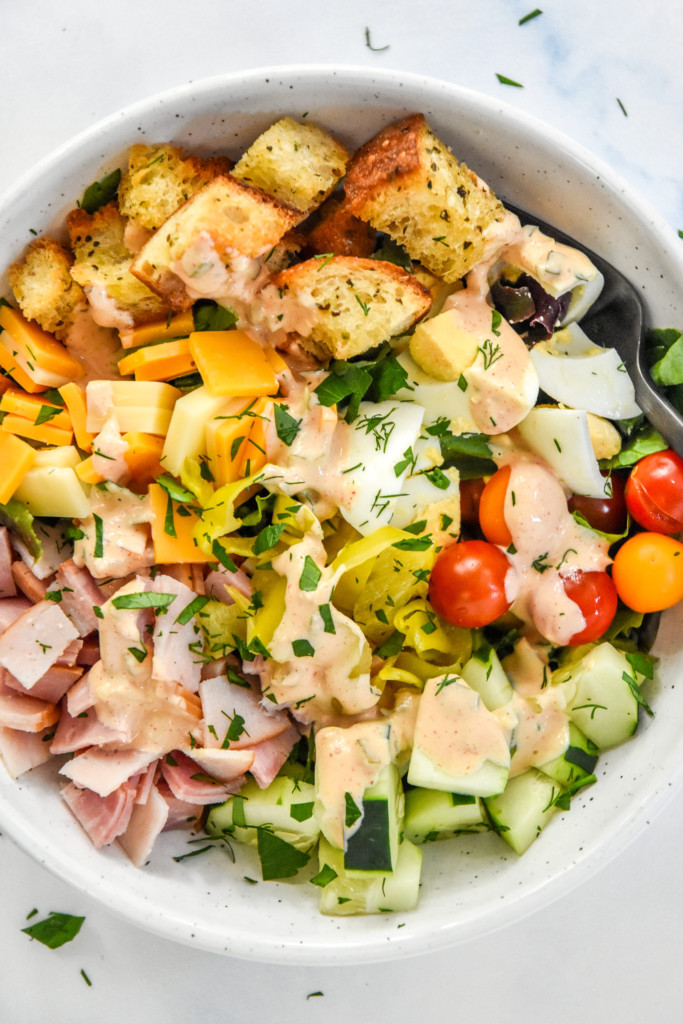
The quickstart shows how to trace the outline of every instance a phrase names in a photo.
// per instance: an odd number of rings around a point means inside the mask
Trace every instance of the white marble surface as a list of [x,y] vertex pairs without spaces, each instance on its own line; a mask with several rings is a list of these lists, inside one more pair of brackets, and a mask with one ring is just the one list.
[[[0,116],[0,190],[8,186],[44,154],[86,126],[126,104],[161,89],[225,71],[276,64],[333,62],[400,69],[441,77],[503,99],[551,123],[600,155],[651,201],[676,230],[683,229],[683,138],[681,134],[683,6],[664,0],[542,1],[543,14],[520,27],[517,21],[536,6],[523,0],[436,0],[377,2],[354,0],[253,0],[248,6],[233,0],[204,0],[197,7],[177,0],[118,0],[117,5],[95,5],[87,0],[29,0],[3,6],[0,76],[4,85]],[[581,888],[524,921],[488,937],[431,956],[360,968],[275,967],[235,961],[176,946],[136,930],[41,870],[3,836],[0,843],[0,1019],[7,1024],[79,1024],[86,1021],[177,1022],[332,1022],[381,1017],[401,1023],[445,1013],[503,1024],[562,1024],[581,1019],[679,1024],[683,1010],[679,952],[683,941],[683,794],[679,794],[633,845]],[[33,907],[86,915],[82,932],[71,944],[52,952],[20,934]],[[522,88],[500,85],[497,72],[524,84]],[[379,53],[365,46],[366,26],[374,46],[389,46]]]

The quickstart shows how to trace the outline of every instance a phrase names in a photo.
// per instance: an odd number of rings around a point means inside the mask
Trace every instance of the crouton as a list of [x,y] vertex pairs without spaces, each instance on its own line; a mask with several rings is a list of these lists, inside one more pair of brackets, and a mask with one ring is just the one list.
[[125,222],[115,203],[109,203],[91,215],[81,208],[71,211],[67,217],[67,225],[76,259],[71,272],[73,277],[83,288],[88,298],[95,320],[103,326],[113,326],[125,331],[154,320],[163,319],[169,312],[167,304],[130,273],[132,255],[124,243]]
[[317,207],[330,194],[344,174],[349,157],[347,150],[324,130],[313,124],[300,124],[288,116],[274,124],[258,137],[236,164],[232,173],[237,179],[261,189],[273,197],[307,214]]
[[320,217],[308,235],[307,242],[310,249],[315,253],[332,253],[336,255],[352,256],[366,258],[372,255],[375,247],[376,234],[371,225],[352,214],[349,210],[348,205],[341,197],[335,195],[326,200],[320,210]]
[[290,266],[293,261],[301,253],[305,243],[302,235],[296,230],[288,232],[271,250],[263,259],[263,264],[270,273],[274,274]]
[[[189,295],[184,277],[196,277],[199,270],[220,270],[220,262],[230,262],[236,255],[255,258],[267,255],[302,218],[301,212],[227,174],[213,179],[175,212],[141,249],[131,267],[132,273],[147,286],[166,299],[174,311],[182,311],[192,304],[193,298]],[[187,256],[186,265],[181,266],[181,260]]]
[[320,358],[348,358],[362,353],[407,330],[428,311],[431,300],[428,292],[414,277],[393,264],[377,260],[339,256],[325,260],[315,259],[307,260],[281,272],[273,278],[273,283],[281,290],[283,297],[292,296],[304,306],[314,310],[314,324],[301,342],[304,348]]
[[414,260],[420,261],[431,271],[448,282],[458,280],[478,262],[483,253],[483,233],[490,224],[504,213],[504,208],[485,183],[454,157],[449,149],[431,131],[423,115],[417,114],[387,127],[358,151],[348,168],[344,188],[351,211],[402,244]]
[[153,232],[189,198],[215,177],[226,173],[230,170],[231,162],[227,157],[204,159],[184,153],[181,149],[165,144],[151,145],[134,145],[130,151],[128,166],[122,177],[118,191],[119,209],[124,216],[143,228]]
[[23,314],[30,320],[35,320],[44,330],[54,334],[60,339],[64,337],[76,310],[85,307],[86,302],[82,287],[71,277],[72,254],[57,241],[48,237],[42,237],[35,240],[29,247],[23,259],[13,263],[9,269],[9,283]]

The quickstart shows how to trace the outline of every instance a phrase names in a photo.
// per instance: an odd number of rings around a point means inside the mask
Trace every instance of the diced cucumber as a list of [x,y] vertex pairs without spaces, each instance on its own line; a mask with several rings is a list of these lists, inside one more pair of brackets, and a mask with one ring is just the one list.
[[476,771],[465,775],[454,775],[442,769],[431,760],[424,751],[414,746],[407,778],[410,785],[430,789],[435,789],[477,796],[491,796],[502,792],[505,788],[509,772],[509,766],[504,766],[486,759]]
[[518,854],[524,853],[558,811],[555,801],[563,791],[561,787],[535,768],[510,779],[504,792],[499,795],[488,798],[484,801],[488,814],[502,839]]
[[632,736],[636,729],[638,721],[638,703],[626,678],[635,679],[634,674],[624,654],[606,642],[590,650],[575,664],[557,671],[553,683],[571,680],[576,686],[575,694],[567,709],[571,719],[599,749],[605,749],[618,745]]
[[406,839],[400,844],[394,872],[389,873],[360,875],[356,872],[350,873],[344,869],[344,854],[321,837],[319,848],[320,875],[330,874],[331,880],[321,886],[320,901],[320,912],[330,915],[370,914],[394,911],[408,911],[414,909],[418,901],[422,851]]
[[470,686],[479,693],[487,708],[492,711],[504,706],[513,698],[514,692],[506,674],[494,649],[489,644],[483,644],[474,653],[461,670],[461,675]]
[[345,841],[344,866],[347,874],[367,875],[370,871],[384,873],[394,870],[398,852],[400,830],[403,824],[404,802],[403,790],[396,765],[390,764],[383,768],[376,783],[365,790],[363,797],[363,816],[359,827],[348,835],[345,828]]
[[568,786],[580,779],[592,774],[598,759],[598,749],[595,743],[582,733],[573,722],[569,722],[569,741],[567,749],[563,754],[544,764],[539,766],[540,770],[556,782],[564,786]]
[[319,829],[314,813],[314,788],[312,784],[285,776],[277,776],[267,788],[261,790],[255,781],[250,780],[242,788],[239,795],[228,798],[223,804],[213,807],[208,816],[205,829],[209,835],[224,835],[251,846],[258,846],[258,826],[270,825],[274,835],[302,851],[307,851],[318,841]]
[[406,838],[415,843],[419,843],[448,838],[461,832],[471,832],[486,828],[479,798],[472,795],[456,794],[438,790],[415,788],[406,793],[405,804],[406,809],[404,831]]

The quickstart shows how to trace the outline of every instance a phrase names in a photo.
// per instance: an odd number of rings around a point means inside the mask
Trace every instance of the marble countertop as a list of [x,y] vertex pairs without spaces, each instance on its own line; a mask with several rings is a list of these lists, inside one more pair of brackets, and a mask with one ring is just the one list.
[[[86,0],[33,0],[3,9],[0,191],[8,186],[42,156],[86,126],[130,102],[172,86],[227,71],[278,64],[339,63],[398,69],[443,78],[505,100],[563,130],[612,165],[678,230],[683,228],[683,137],[681,133],[683,8],[666,0],[607,2],[544,0],[542,14],[518,24],[535,7],[525,0],[387,2],[279,0],[204,0],[197,16],[177,0],[120,1],[113,7],[94,6]],[[510,928],[427,957],[360,967],[277,967],[241,962],[175,945],[137,930],[47,873],[0,836],[0,1017],[6,1024],[79,1024],[86,1021],[213,1022],[337,1022],[381,1016],[399,1024],[445,1012],[500,1024],[568,1024],[583,1016],[629,1024],[645,1019],[670,1024],[681,1020],[680,948],[683,943],[683,872],[679,869],[683,835],[683,793],[679,793],[628,849],[579,888]],[[86,916],[82,931],[73,942],[54,952],[20,934],[33,907]],[[520,88],[499,83],[497,73],[522,84]]]

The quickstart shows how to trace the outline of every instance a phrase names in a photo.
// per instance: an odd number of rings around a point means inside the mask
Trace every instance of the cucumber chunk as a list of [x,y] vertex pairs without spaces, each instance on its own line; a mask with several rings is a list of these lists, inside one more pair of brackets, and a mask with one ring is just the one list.
[[510,779],[503,793],[484,800],[487,811],[501,838],[519,855],[525,852],[559,810],[554,800],[563,792],[562,787],[555,783],[547,776],[534,768]]
[[576,685],[575,695],[567,709],[571,719],[599,749],[606,749],[621,744],[632,736],[638,725],[638,703],[625,677],[634,678],[634,674],[624,654],[606,642],[592,649],[577,662],[565,669],[558,670],[553,681],[560,683],[570,680]]
[[488,796],[501,793],[505,788],[510,768],[487,760],[474,772],[461,775],[452,774],[442,769],[431,760],[422,749],[414,746],[411,758],[408,779],[410,784],[418,787],[443,790],[449,792],[458,792],[475,796]]
[[400,830],[403,823],[404,801],[403,792],[396,766],[392,764],[383,767],[376,783],[365,790],[363,797],[363,815],[359,828],[345,836],[344,868],[348,874],[376,872],[385,873],[393,870],[397,860]]
[[356,872],[348,873],[344,867],[344,854],[321,837],[319,848],[320,874],[330,875],[332,879],[320,887],[320,912],[331,915],[373,914],[394,911],[409,911],[416,907],[418,901],[422,851],[406,839],[399,846],[394,872],[389,873],[360,875]]
[[416,788],[406,792],[405,804],[406,808],[404,834],[411,842],[420,843],[449,838],[463,832],[468,833],[487,829],[488,825],[484,821],[480,800],[473,795],[449,793],[444,791]]
[[539,766],[540,770],[556,782],[564,786],[568,786],[585,777],[592,774],[598,759],[598,749],[595,743],[582,733],[573,722],[569,722],[569,741],[567,749],[563,754],[544,764]]
[[277,776],[267,788],[261,790],[255,781],[250,780],[242,788],[239,795],[230,797],[223,804],[213,807],[209,813],[205,828],[207,834],[217,836],[224,835],[251,846],[258,846],[258,826],[269,825],[274,835],[303,852],[310,850],[318,840],[319,828],[314,813],[314,788],[312,784],[285,776]]
[[514,693],[513,689],[495,651],[489,644],[483,644],[474,653],[461,670],[462,677],[469,685],[473,689],[479,693],[489,711],[493,711],[504,706],[512,700]]

